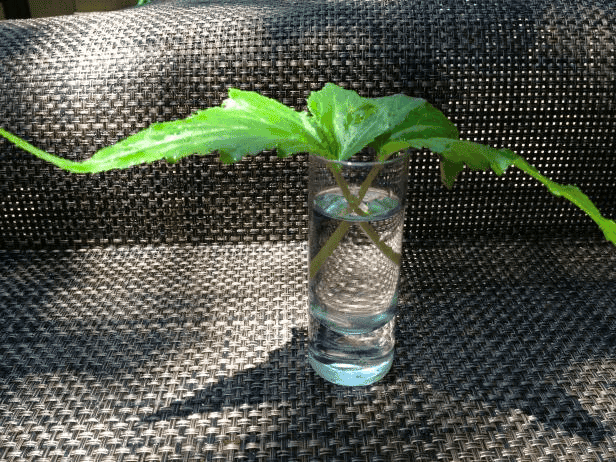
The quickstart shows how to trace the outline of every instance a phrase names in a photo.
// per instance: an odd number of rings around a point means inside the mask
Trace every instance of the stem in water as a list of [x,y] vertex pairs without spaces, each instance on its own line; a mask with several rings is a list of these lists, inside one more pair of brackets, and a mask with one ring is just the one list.
[[[357,197],[353,195],[344,179],[340,174],[340,166],[329,162],[328,166],[348,203],[351,210],[360,216],[365,216],[368,214],[360,209],[359,206],[372,183],[382,168],[383,164],[376,164],[371,170],[361,186]],[[311,280],[326,260],[333,252],[350,227],[351,222],[347,221],[342,221],[338,227],[332,234],[315,257],[311,260],[309,270]],[[378,234],[370,224],[366,222],[360,222],[359,224],[367,235],[388,258],[396,265],[400,264],[401,255],[395,251],[379,238]]]

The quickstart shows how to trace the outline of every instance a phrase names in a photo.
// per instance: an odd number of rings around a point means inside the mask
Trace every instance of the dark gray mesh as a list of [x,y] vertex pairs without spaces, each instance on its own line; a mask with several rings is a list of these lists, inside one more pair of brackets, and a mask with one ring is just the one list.
[[[363,388],[340,388],[317,378],[305,361],[307,254],[307,153],[281,160],[270,150],[225,167],[212,155],[86,176],[67,174],[0,139],[0,461],[373,461],[534,461],[610,461],[616,458],[616,250],[583,212],[513,168],[502,177],[482,172],[463,171],[451,192],[440,185],[438,158],[423,151],[412,155],[394,367],[382,382]],[[462,138],[513,149],[554,181],[579,185],[607,218],[616,218],[616,4],[612,1],[324,1],[163,1],[115,12],[0,22],[0,126],[48,151],[72,159],[83,159],[154,122],[181,119],[197,110],[220,105],[230,87],[256,91],[302,111],[309,93],[330,81],[372,98],[399,93],[426,98],[456,123]]]
[[394,365],[388,376],[374,386],[348,388],[329,384],[314,374],[305,358],[307,329],[306,244],[297,242],[217,244],[202,246],[137,246],[87,250],[0,251],[3,268],[0,278],[0,459],[4,461],[82,460],[283,461],[527,461],[612,460],[616,449],[616,308],[616,252],[602,244],[552,242],[550,246],[494,239],[463,243],[440,241],[405,247]]

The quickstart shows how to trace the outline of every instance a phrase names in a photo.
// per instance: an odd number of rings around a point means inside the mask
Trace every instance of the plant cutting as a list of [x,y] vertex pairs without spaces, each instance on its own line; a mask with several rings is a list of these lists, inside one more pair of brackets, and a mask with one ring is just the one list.
[[[515,166],[545,185],[552,194],[566,198],[586,213],[600,228],[607,240],[616,245],[616,222],[602,216],[590,199],[576,186],[559,184],[545,177],[522,157],[507,149],[500,149],[460,139],[457,128],[444,114],[423,99],[400,94],[376,98],[366,98],[329,82],[319,91],[311,92],[307,100],[308,111],[299,112],[276,101],[253,92],[230,88],[228,97],[220,106],[202,110],[182,120],[152,124],[147,128],[97,152],[90,158],[80,162],[68,160],[48,153],[1,128],[0,135],[32,154],[70,172],[92,174],[162,160],[173,162],[194,154],[205,155],[218,151],[222,163],[234,163],[246,156],[275,148],[280,158],[303,152],[310,153],[311,170],[322,179],[329,176],[320,189],[309,190],[310,232],[309,270],[311,315],[310,342],[331,353],[334,344],[345,346],[328,359],[310,359],[316,371],[332,382],[347,384],[366,384],[376,381],[388,371],[393,357],[392,346],[380,363],[360,354],[346,362],[342,358],[385,335],[391,335],[401,252],[399,234],[381,226],[396,217],[397,230],[403,221],[405,188],[399,180],[380,180],[391,167],[408,174],[405,168],[398,168],[405,159],[399,153],[409,148],[426,149],[440,156],[441,183],[450,190],[465,166],[473,170],[491,170],[501,177],[510,166]],[[383,306],[377,313],[352,301],[346,304],[354,308],[345,309],[344,304],[324,301],[325,294],[352,293],[348,286],[331,283],[331,277],[350,278],[364,268],[348,264],[348,250],[352,249],[379,249],[373,256],[390,276],[385,295]],[[367,147],[375,154],[372,162],[352,162],[351,157]],[[365,281],[352,289],[358,296],[372,293]],[[350,173],[356,167],[366,167],[363,174]],[[346,323],[350,315],[356,321]],[[343,272],[340,265],[350,265]]]
[[124,169],[138,164],[149,163],[163,159],[171,163],[193,154],[203,155],[218,151],[222,163],[235,163],[247,155],[275,148],[281,158],[305,151],[332,160],[345,161],[366,146],[376,149],[379,163],[385,161],[391,154],[407,148],[426,148],[440,156],[441,181],[449,190],[465,166],[473,170],[491,170],[499,176],[503,175],[510,166],[515,166],[545,185],[552,194],[566,198],[585,212],[600,228],[608,241],[616,244],[616,222],[603,217],[589,198],[576,186],[558,184],[545,177],[522,157],[507,149],[499,149],[465,140],[460,140],[457,128],[438,110],[423,99],[400,94],[378,98],[364,98],[351,90],[347,90],[328,82],[322,90],[311,93],[307,101],[309,112],[298,112],[274,100],[253,92],[230,88],[228,97],[220,106],[202,110],[182,120],[152,124],[147,128],[113,145],[101,149],[90,158],[80,162],[67,160],[41,150],[0,127],[0,135],[24,150],[65,170],[75,173],[96,173],[116,169]]

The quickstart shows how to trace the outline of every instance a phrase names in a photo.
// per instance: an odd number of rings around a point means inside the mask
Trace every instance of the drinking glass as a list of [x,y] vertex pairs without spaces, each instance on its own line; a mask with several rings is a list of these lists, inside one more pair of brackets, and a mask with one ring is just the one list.
[[343,385],[367,385],[381,379],[390,369],[393,363],[395,339],[394,334],[407,189],[409,150],[395,153],[383,162],[378,162],[374,150],[364,149],[346,161],[336,161],[309,154],[309,316],[308,361],[317,374],[331,382]]

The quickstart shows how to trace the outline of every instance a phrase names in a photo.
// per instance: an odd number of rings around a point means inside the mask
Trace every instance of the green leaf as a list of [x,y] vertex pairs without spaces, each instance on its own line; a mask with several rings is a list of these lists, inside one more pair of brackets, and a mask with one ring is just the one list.
[[66,170],[77,173],[96,173],[113,169],[122,169],[143,163],[149,163],[163,159],[172,162],[193,154],[205,155],[217,150],[223,163],[233,163],[248,155],[275,148],[281,158],[300,152],[308,152],[331,159],[346,160],[372,142],[377,141],[383,158],[405,146],[395,138],[403,134],[416,136],[458,136],[455,126],[443,115],[424,100],[400,94],[373,99],[360,97],[356,92],[329,83],[321,90],[310,94],[307,101],[310,112],[297,112],[277,101],[252,92],[229,88],[229,99],[224,100],[221,106],[200,111],[186,119],[155,124],[113,145],[101,149],[90,158],[81,162],[70,161],[44,152],[3,130],[0,134],[7,137],[25,150]]
[[602,216],[597,208],[588,197],[576,186],[559,184],[540,174],[536,168],[526,162],[524,158],[507,149],[499,149],[463,140],[454,140],[443,138],[429,138],[431,139],[410,140],[409,144],[417,149],[426,148],[443,156],[441,167],[442,181],[448,188],[452,187],[455,178],[465,165],[474,170],[486,170],[491,169],[499,176],[503,175],[509,166],[515,166],[544,184],[553,195],[564,197],[580,208],[599,226],[607,240],[616,245],[616,222]]
[[465,167],[464,163],[457,163],[449,161],[448,159],[442,158],[440,163],[441,177],[442,182],[448,189],[452,189],[455,181],[458,175]]
[[228,163],[236,162],[245,156],[276,148],[278,155],[284,157],[299,152],[310,152],[318,155],[329,156],[328,146],[321,138],[319,132],[305,114],[301,114],[273,99],[254,93],[230,88],[229,93],[230,98],[223,101],[222,106],[200,111],[185,119],[170,122],[156,123],[114,145],[101,149],[90,158],[81,162],[73,162],[44,152],[3,130],[0,133],[23,149],[66,170],[77,173],[96,173],[113,169],[122,169],[143,163],[149,163],[163,159],[172,162],[193,154],[207,154],[218,150],[221,162]]
[[443,113],[424,100],[418,98],[414,98],[415,106],[407,113],[402,122],[397,125],[389,132],[378,136],[370,145],[378,151],[380,160],[383,160],[393,153],[413,146],[408,142],[412,140],[436,138],[459,139],[459,134],[457,128]]
[[77,173],[95,173],[113,169],[120,169],[164,159],[172,163],[191,154],[207,154],[218,150],[222,162],[229,163],[236,162],[247,155],[275,148],[281,158],[300,152],[308,152],[331,159],[346,160],[366,146],[376,148],[380,162],[393,153],[409,147],[418,149],[427,148],[441,156],[441,178],[445,187],[452,188],[456,178],[465,166],[475,170],[492,169],[499,177],[513,164],[547,186],[552,194],[565,197],[584,211],[599,225],[608,240],[616,244],[616,223],[602,217],[590,199],[575,186],[558,184],[544,177],[521,157],[510,151],[461,140],[455,125],[438,110],[422,99],[409,97],[401,94],[379,98],[364,98],[353,92],[329,83],[321,90],[310,94],[307,101],[309,112],[297,112],[273,99],[255,93],[229,88],[229,99],[224,100],[221,106],[203,110],[183,120],[154,124],[114,145],[102,149],[85,161],[75,162],[47,153],[0,128],[0,134],[21,148],[63,169]]
[[491,169],[500,177],[514,161],[518,156],[510,150],[504,149],[499,149],[465,140],[457,140],[439,137],[423,139],[409,139],[410,146],[418,149],[423,148],[427,148],[433,152],[441,155],[443,165],[441,169],[442,177],[442,182],[450,189],[458,173],[462,170],[465,165],[474,170],[484,170]]
[[352,90],[346,90],[329,82],[322,90],[310,94],[307,101],[309,111],[313,116],[312,121],[319,124],[320,135],[327,141],[333,160],[347,160],[373,141],[378,137],[389,132],[405,120],[408,114],[424,104],[425,100],[414,98],[401,94],[377,98],[365,98],[360,96]]
[[608,219],[602,216],[597,208],[593,203],[577,186],[571,185],[561,185],[541,175],[535,167],[527,163],[522,157],[517,156],[514,161],[514,165],[547,186],[548,190],[555,196],[562,196],[569,200],[581,209],[592,219],[598,224],[607,240],[610,241],[616,245],[616,221]]

